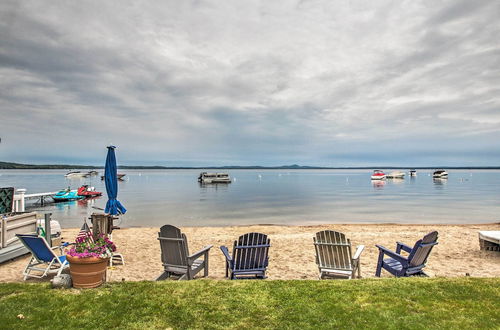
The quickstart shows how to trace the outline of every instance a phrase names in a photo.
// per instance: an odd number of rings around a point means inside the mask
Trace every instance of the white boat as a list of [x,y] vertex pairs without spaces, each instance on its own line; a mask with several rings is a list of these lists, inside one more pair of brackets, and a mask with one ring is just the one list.
[[386,178],[397,179],[404,179],[405,175],[405,173],[400,171],[394,171],[386,175]]
[[371,177],[371,180],[382,180],[386,178],[386,176],[384,172],[380,170],[374,170],[374,171]]
[[433,172],[433,178],[446,178],[448,177],[448,173],[444,170],[442,169],[440,169]]
[[411,177],[417,176],[417,171],[415,170],[411,170],[410,169],[409,174]]
[[88,177],[90,174],[87,172],[75,171],[71,171],[66,174],[65,175],[66,178],[79,178]]
[[231,183],[231,180],[228,173],[215,173],[201,172],[198,178],[198,182],[207,184],[210,183]]

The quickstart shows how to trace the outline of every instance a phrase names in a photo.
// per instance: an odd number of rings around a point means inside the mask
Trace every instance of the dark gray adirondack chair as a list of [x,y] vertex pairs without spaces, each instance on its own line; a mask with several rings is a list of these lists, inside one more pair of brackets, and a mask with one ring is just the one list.
[[[375,275],[380,277],[382,268],[386,270],[397,277],[420,276],[428,276],[422,269],[426,266],[427,259],[434,245],[437,245],[438,231],[433,231],[416,242],[413,248],[401,242],[397,242],[396,252],[391,251],[380,245],[376,245],[379,250],[379,255],[377,267]],[[401,255],[401,249],[409,254],[407,257]],[[384,259],[384,255],[390,257]]]
[[223,246],[220,247],[226,259],[226,277],[230,277],[230,279],[258,278],[262,279],[266,277],[265,274],[268,263],[268,252],[270,245],[270,239],[264,234],[251,232],[243,235],[234,242],[232,258],[230,255],[227,247]]
[[344,234],[339,232],[328,230],[317,232],[313,239],[316,252],[316,262],[319,268],[320,275],[320,279],[331,278],[342,278],[346,279],[356,278],[356,271],[358,279],[361,277],[360,266],[360,256],[365,246],[363,245],[358,246],[354,258],[352,255],[351,244],[350,240],[346,238]]
[[[181,232],[179,228],[169,225],[163,225],[160,230],[158,239],[160,242],[162,263],[165,271],[156,279],[161,280],[174,276],[178,277],[179,280],[191,280],[199,272],[204,268],[204,276],[208,276],[208,271],[209,251],[212,245],[204,247],[203,249],[191,255],[189,255],[188,245],[186,236]],[[200,256],[205,258],[200,260]]]

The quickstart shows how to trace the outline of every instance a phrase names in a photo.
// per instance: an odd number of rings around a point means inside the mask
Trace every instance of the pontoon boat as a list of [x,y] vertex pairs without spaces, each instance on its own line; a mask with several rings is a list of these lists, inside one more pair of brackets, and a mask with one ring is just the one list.
[[231,180],[228,173],[213,173],[201,172],[198,178],[198,182],[203,183],[231,183]]

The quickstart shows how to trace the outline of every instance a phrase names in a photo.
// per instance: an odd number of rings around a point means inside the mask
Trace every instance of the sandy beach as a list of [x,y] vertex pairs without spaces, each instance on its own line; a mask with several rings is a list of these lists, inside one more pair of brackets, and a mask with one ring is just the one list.
[[[401,241],[411,246],[426,233],[435,230],[439,232],[438,244],[432,252],[427,264],[426,271],[430,276],[451,277],[465,276],[467,273],[475,277],[493,277],[500,276],[500,252],[479,250],[478,230],[500,230],[500,224],[490,224],[462,225],[407,225],[385,224],[336,224],[309,226],[289,226],[265,225],[214,227],[180,227],[188,237],[190,254],[207,245],[214,245],[210,252],[209,279],[224,279],[224,258],[218,246],[225,245],[231,248],[234,240],[240,235],[251,231],[265,233],[270,237],[272,246],[269,253],[268,279],[318,279],[318,269],[315,263],[315,254],[312,238],[317,231],[328,229],[343,232],[351,239],[353,246],[366,245],[361,257],[361,275],[366,278],[374,277],[378,253],[375,243],[394,250],[396,241]],[[118,252],[122,253],[126,262],[124,266],[119,265],[108,270],[108,280],[113,281],[129,281],[154,280],[162,271],[159,244],[157,238],[159,228],[124,228],[113,232],[113,238],[118,248]],[[22,272],[28,261],[28,255],[0,265],[0,282],[16,282],[23,281]],[[73,241],[79,229],[63,229],[63,241]],[[28,282],[39,281],[30,278]]]

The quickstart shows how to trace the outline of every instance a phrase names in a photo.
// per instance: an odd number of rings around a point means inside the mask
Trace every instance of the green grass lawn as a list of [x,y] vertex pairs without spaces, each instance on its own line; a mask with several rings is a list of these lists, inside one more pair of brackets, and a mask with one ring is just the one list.
[[[98,289],[78,290],[53,290],[46,284],[32,284],[16,283],[0,284],[0,329],[32,328],[86,329],[125,328],[139,329],[150,328],[236,328],[240,329],[259,328],[291,328],[295,329],[314,328],[375,328],[379,329],[478,328],[500,329],[500,278],[486,279],[471,278],[397,279],[374,279],[344,281],[228,281],[198,280],[187,282],[128,282],[108,284]],[[24,318],[17,318],[22,313]]]

